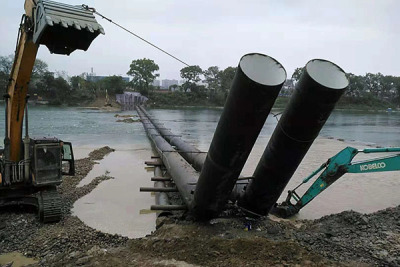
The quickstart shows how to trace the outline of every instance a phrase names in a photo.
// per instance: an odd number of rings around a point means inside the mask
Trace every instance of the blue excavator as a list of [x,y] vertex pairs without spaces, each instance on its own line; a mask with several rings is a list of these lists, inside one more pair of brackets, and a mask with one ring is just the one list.
[[[400,170],[400,148],[368,148],[361,150],[351,147],[347,147],[329,159],[301,182],[298,186],[293,189],[288,191],[288,195],[285,201],[274,206],[270,213],[282,218],[287,218],[296,214],[304,207],[346,173],[368,173],[377,172],[396,171]],[[372,154],[370,153],[392,153],[387,156],[378,158],[355,162],[353,160],[358,153]],[[296,190],[303,185],[307,183],[319,174],[320,174],[313,183],[301,197],[296,192]]]

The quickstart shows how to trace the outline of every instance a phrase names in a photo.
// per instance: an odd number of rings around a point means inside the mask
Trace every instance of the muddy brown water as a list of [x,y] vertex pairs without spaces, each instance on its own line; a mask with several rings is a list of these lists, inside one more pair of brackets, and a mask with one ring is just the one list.
[[[400,172],[383,172],[381,173],[346,174],[318,196],[300,211],[301,212],[292,219],[315,219],[323,216],[348,210],[352,210],[364,213],[368,213],[389,207],[400,205],[400,196],[396,193],[400,188]],[[359,144],[348,142],[344,142],[320,137],[314,143],[285,189],[279,200],[280,202],[284,201],[287,195],[287,191],[295,188],[303,179],[309,175],[328,159],[344,148],[350,146],[361,149],[365,147]],[[244,169],[244,175],[251,175],[265,148],[263,140],[256,144]],[[311,185],[315,179],[305,184],[296,191],[301,196]],[[380,157],[384,155],[376,154],[374,155],[361,155],[357,157],[357,161],[367,159],[373,157]]]
[[94,178],[109,172],[115,179],[106,181],[102,183],[91,193],[78,200],[74,205],[73,213],[91,227],[109,233],[116,233],[133,238],[137,237],[141,237],[155,230],[155,224],[156,214],[148,209],[155,201],[153,195],[139,192],[139,187],[144,186],[152,186],[151,178],[153,174],[144,168],[144,161],[149,160],[151,155],[151,148],[138,148],[126,146],[123,147],[115,146],[116,151],[108,155],[95,166],[85,179],[80,182],[79,186],[89,183]]
[[27,266],[28,265],[37,263],[38,261],[34,259],[25,257],[25,256],[20,253],[14,252],[10,253],[8,253],[0,255],[0,266],[7,265],[5,264],[13,263],[12,266],[15,267]]
[[[83,184],[107,171],[117,179],[103,183],[90,194],[76,202],[74,208],[74,213],[90,226],[109,233],[118,233],[131,237],[139,237],[149,233],[154,230],[155,214],[147,210],[155,201],[151,193],[139,193],[139,186],[151,186],[150,178],[153,174],[145,170],[143,162],[150,159],[152,152],[148,141],[140,124],[127,124],[135,128],[133,138],[139,138],[140,142],[130,145],[117,146],[115,151],[98,164],[81,184]],[[327,215],[347,210],[353,210],[368,213],[400,204],[400,195],[395,193],[400,187],[400,174],[395,172],[368,174],[347,174],[340,179],[303,209],[293,219],[315,219]],[[340,112],[326,124],[325,135],[333,134],[337,138],[343,138],[349,140],[341,141],[324,137],[322,132],[313,145],[296,172],[279,200],[285,200],[287,190],[292,189],[325,161],[347,146],[362,148],[373,144],[376,136],[375,144],[382,145],[389,141],[396,140],[392,135],[378,134],[383,124],[387,123],[387,133],[394,134],[396,129],[400,129],[400,125],[397,124],[398,116],[388,121],[388,114],[382,113],[377,117],[373,114],[349,114],[346,121],[346,113]],[[163,110],[149,110],[155,116],[176,134],[180,134],[186,141],[195,145],[203,151],[207,150],[220,115],[220,110]],[[267,121],[246,164],[242,174],[248,176],[252,174],[266,146],[276,124],[276,119],[270,116]],[[354,126],[356,133],[363,129],[359,139],[348,126],[350,122],[365,122]],[[296,192],[302,193],[312,184],[310,182]],[[368,115],[373,117],[370,121],[365,121]],[[375,121],[376,125],[371,125],[371,120]],[[376,154],[372,157],[382,156]]]

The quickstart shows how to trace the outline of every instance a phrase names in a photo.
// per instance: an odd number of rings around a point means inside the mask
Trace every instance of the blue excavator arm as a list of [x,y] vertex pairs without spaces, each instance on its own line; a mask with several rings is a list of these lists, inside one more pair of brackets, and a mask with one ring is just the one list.
[[[285,201],[279,204],[276,204],[271,213],[283,218],[291,217],[296,214],[306,205],[346,173],[362,173],[379,172],[400,170],[400,154],[394,154],[384,157],[356,162],[352,162],[355,156],[360,153],[370,154],[371,153],[393,153],[400,152],[400,148],[369,148],[361,150],[351,147],[347,147],[339,152],[307,177],[296,187],[292,190],[288,190],[288,195]],[[299,187],[307,183],[318,174],[321,173],[318,177],[303,195],[301,197],[295,192]]]

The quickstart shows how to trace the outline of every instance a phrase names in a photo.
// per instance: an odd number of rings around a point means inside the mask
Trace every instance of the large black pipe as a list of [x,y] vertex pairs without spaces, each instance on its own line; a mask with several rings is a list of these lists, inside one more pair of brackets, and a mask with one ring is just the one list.
[[259,134],[286,78],[286,71],[280,63],[271,57],[260,54],[247,54],[241,58],[232,85],[231,89],[212,141],[197,184],[192,208],[195,216],[199,219],[207,219],[217,215],[225,205]]
[[197,148],[185,142],[181,138],[164,127],[164,125],[160,123],[155,120],[150,116],[145,109],[138,105],[138,109],[140,109],[153,124],[159,132],[162,137],[169,143],[177,148],[177,150],[181,156],[193,166],[196,171],[201,171],[206,157],[206,153],[202,152]]
[[193,196],[194,191],[198,177],[198,172],[196,172],[190,164],[185,160],[182,157],[159,133],[151,122],[147,120],[145,115],[140,109],[136,109],[141,119],[148,136],[152,141],[155,149],[160,156],[161,160],[171,176],[182,197],[183,200],[188,207],[192,204]]
[[328,61],[319,59],[315,59],[308,62],[305,67],[289,103],[280,119],[268,144],[254,172],[252,181],[248,185],[244,194],[239,201],[239,205],[251,211],[262,215],[266,215],[276,202],[305,155],[333,110],[335,105],[347,87],[349,83],[344,71],[336,65]]
[[[191,145],[186,143],[177,136],[167,129],[161,124],[151,117],[149,113],[141,106],[137,106],[138,113],[149,135],[151,140],[152,140],[157,152],[167,153],[172,151],[165,150],[168,148],[172,149],[177,148],[177,151],[174,151],[174,153],[179,153],[196,171],[200,171],[205,162],[206,153],[202,152],[195,147]],[[230,200],[236,201],[247,184],[250,179],[243,179],[238,183],[236,184],[230,196]],[[170,147],[165,146],[164,150],[165,151],[161,151],[156,145],[162,144],[164,148],[165,142],[166,141],[172,146]],[[197,180],[199,175],[198,172],[196,175],[192,174],[191,180]],[[190,185],[194,187],[197,182],[191,182]],[[156,136],[160,141],[154,142]],[[158,177],[156,173],[157,169],[155,167],[155,176]],[[193,149],[194,153],[190,153],[187,151],[192,151]],[[157,206],[163,206],[162,204]],[[160,136],[163,138],[158,138]],[[196,165],[198,169],[200,170],[196,169]],[[157,199],[157,192],[156,197]]]

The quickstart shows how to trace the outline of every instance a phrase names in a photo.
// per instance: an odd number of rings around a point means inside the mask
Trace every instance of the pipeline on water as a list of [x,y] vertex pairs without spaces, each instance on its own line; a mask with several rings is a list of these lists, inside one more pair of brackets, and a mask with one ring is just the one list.
[[183,200],[188,207],[190,207],[192,203],[193,198],[193,194],[198,178],[198,172],[185,160],[182,157],[160,134],[156,129],[151,121],[148,120],[146,115],[142,112],[140,108],[137,108],[137,111],[141,119],[148,136],[152,142],[154,148],[160,157],[169,174],[170,174]]
[[[187,207],[190,210],[192,206],[194,191],[198,181],[199,173],[192,165],[199,158],[193,157],[188,158],[189,162],[181,156],[181,154],[165,139],[163,134],[172,135],[170,131],[161,133],[157,130],[160,128],[166,129],[159,124],[157,128],[150,119],[150,116],[143,107],[137,105],[137,111],[145,129],[152,143],[153,147],[158,154]],[[156,192],[156,205],[152,206],[152,210],[158,207],[162,210],[182,210],[183,206],[175,206],[170,203],[166,191],[174,191],[171,189],[165,189],[166,185],[164,181],[155,181],[156,183],[154,188],[140,188],[144,191],[152,191]],[[230,199],[235,201],[246,184],[246,180],[241,180],[239,184],[237,184],[231,194]],[[156,180],[162,180],[163,174],[160,167],[156,166],[155,169]],[[193,149],[194,147],[186,143],[182,140],[179,141],[174,143],[182,145],[178,148],[182,149],[183,147]],[[194,152],[190,150],[190,154],[198,153],[200,155],[204,155],[205,153],[197,149]],[[184,154],[189,154],[188,152]]]
[[163,126],[163,125],[155,120],[149,115],[145,109],[140,106],[138,107],[146,116],[149,121],[151,121],[155,128],[159,131],[160,135],[164,137],[167,142],[173,146],[175,146],[180,155],[193,166],[196,171],[201,171],[205,160],[206,154],[195,147],[183,141],[178,135],[174,134]]

